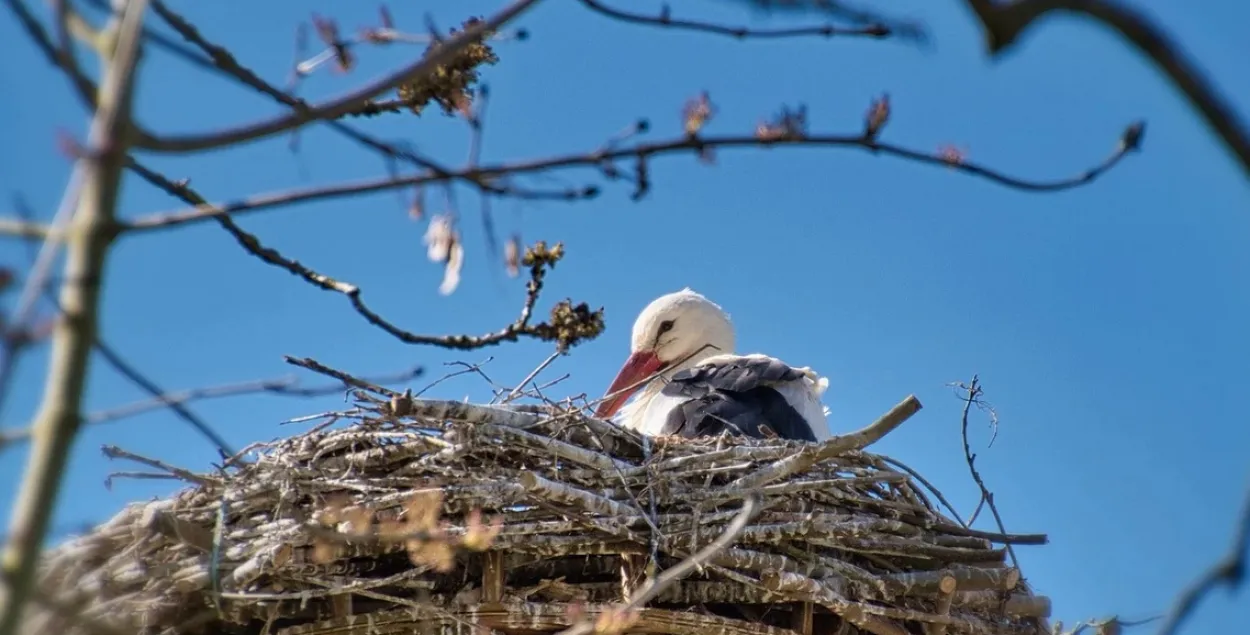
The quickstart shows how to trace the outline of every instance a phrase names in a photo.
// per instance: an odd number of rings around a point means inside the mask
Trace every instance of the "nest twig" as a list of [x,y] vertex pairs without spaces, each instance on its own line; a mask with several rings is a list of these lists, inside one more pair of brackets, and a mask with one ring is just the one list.
[[[883,635],[1038,633],[1049,613],[1049,600],[1030,593],[1006,558],[1005,544],[1044,544],[1045,536],[996,534],[969,529],[931,506],[918,481],[864,448],[900,424],[920,406],[911,397],[866,429],[819,444],[731,437],[694,440],[653,438],[646,454],[639,436],[561,406],[485,406],[404,398],[401,408],[358,391],[356,408],[336,415],[354,425],[320,429],[255,447],[216,473],[194,475],[136,455],[114,453],[189,481],[190,487],[167,499],[132,505],[90,534],[51,551],[40,575],[40,590],[49,602],[31,612],[24,632],[182,634],[311,635],[315,633],[535,633],[540,632],[782,635],[796,631]],[[48,608],[53,602],[84,607],[73,616]]]

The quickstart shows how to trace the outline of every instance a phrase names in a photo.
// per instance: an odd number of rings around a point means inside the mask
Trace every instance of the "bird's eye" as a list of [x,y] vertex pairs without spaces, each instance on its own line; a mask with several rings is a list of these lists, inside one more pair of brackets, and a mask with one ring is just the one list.
[[659,333],[662,334],[667,332],[671,330],[674,326],[674,320],[666,320],[660,323],[659,329]]

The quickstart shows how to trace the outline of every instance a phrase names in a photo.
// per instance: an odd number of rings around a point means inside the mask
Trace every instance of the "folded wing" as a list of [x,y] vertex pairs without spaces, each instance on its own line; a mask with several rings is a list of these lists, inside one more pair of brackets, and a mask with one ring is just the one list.
[[725,432],[759,438],[768,436],[762,428],[767,428],[782,438],[815,441],[828,437],[825,411],[819,399],[827,383],[809,369],[792,367],[775,358],[763,355],[723,355],[710,358],[692,368],[676,373],[660,393],[672,404],[659,434],[689,437],[715,435]]

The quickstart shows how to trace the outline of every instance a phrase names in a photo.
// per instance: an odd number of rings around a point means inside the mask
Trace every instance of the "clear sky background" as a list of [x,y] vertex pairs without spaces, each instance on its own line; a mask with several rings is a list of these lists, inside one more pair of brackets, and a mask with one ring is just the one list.
[[[1064,193],[1031,195],[950,170],[844,149],[722,150],[712,168],[685,154],[652,162],[652,193],[639,204],[617,183],[595,201],[571,204],[495,202],[500,233],[567,243],[568,256],[551,275],[541,309],[566,296],[607,308],[607,333],[554,364],[544,377],[572,374],[552,395],[601,394],[624,358],[633,317],[653,297],[688,285],[723,304],[737,325],[741,350],[766,352],[827,374],[834,432],[859,428],[913,392],[926,408],[876,448],[918,468],[968,514],[978,499],[960,452],[958,399],[947,384],[979,373],[1002,424],[993,448],[983,418],[972,424],[981,467],[1011,531],[1049,533],[1050,545],[1018,549],[1026,576],[1065,622],[1115,613],[1132,620],[1153,615],[1228,547],[1233,520],[1250,478],[1250,439],[1244,395],[1250,380],[1250,190],[1243,175],[1177,94],[1150,65],[1106,30],[1067,18],[1049,19],[1000,62],[986,61],[977,27],[960,2],[875,2],[925,22],[933,37],[930,48],[866,39],[748,41],[619,24],[567,2],[546,2],[519,21],[532,38],[497,46],[501,62],[483,74],[491,90],[483,159],[501,161],[592,149],[641,116],[650,119],[653,139],[677,137],[683,101],[707,88],[720,109],[708,133],[745,133],[784,104],[807,104],[812,132],[854,133],[871,98],[888,90],[895,112],[882,138],[923,150],[954,143],[973,160],[1024,178],[1050,179],[1079,173],[1106,157],[1129,121],[1147,119],[1146,149],[1094,183]],[[364,376],[425,364],[429,373],[414,388],[446,372],[445,362],[491,360],[484,370],[500,384],[514,384],[547,355],[546,345],[530,343],[461,354],[404,345],[366,324],[341,296],[314,288],[244,253],[214,224],[126,239],[109,262],[101,334],[142,370],[172,389],[286,375],[282,355],[308,356]],[[479,334],[512,320],[523,296],[523,281],[508,279],[486,248],[474,195],[458,191],[468,252],[462,287],[450,298],[437,295],[441,269],[425,260],[422,223],[411,221],[392,193],[263,212],[240,220],[270,245],[325,273],[359,284],[374,308],[412,331]],[[57,131],[85,134],[84,111],[7,14],[1,21],[0,193],[21,193],[42,218],[53,214],[69,167],[54,145]],[[214,200],[386,174],[383,163],[322,126],[304,133],[302,154],[291,156],[285,137],[226,152],[145,160]],[[104,521],[128,502],[169,493],[171,484],[145,481],[103,486],[108,472],[132,467],[104,459],[99,446],[108,443],[189,468],[206,469],[215,452],[173,415],[161,412],[86,430],[78,440],[56,520],[59,539],[82,524]],[[281,84],[291,63],[294,25],[314,12],[337,18],[347,31],[374,22],[376,3],[276,0],[269,2],[170,3],[261,75]],[[138,112],[148,128],[173,133],[204,131],[281,112],[268,100],[152,50],[141,71]],[[1137,1],[1181,40],[1243,112],[1250,102],[1245,2]],[[235,447],[296,432],[278,421],[342,405],[338,397],[309,401],[263,396],[193,404]],[[467,157],[468,132],[462,122],[432,114],[361,122],[366,129],[459,165]],[[303,95],[323,98],[412,59],[418,47],[361,50],[361,68],[348,78],[320,72],[303,86]],[[398,26],[420,31],[426,11],[444,28],[497,9],[501,1],[391,4]],[[46,355],[40,350],[25,359],[1,425],[24,426],[37,405]],[[727,2],[674,2],[675,15],[762,27],[796,24]],[[97,410],[145,397],[103,364],[92,368],[88,404]],[[1214,594],[1188,632],[1212,632],[1242,620],[1250,595]],[[128,218],[180,206],[133,177],[124,189],[122,212]],[[0,455],[0,510],[6,527],[25,453],[11,448]],[[430,396],[485,401],[490,394],[482,379],[462,378],[438,385]],[[598,174],[583,169],[528,183],[549,186],[596,183]],[[0,264],[20,267],[27,257],[20,242],[0,241]]]

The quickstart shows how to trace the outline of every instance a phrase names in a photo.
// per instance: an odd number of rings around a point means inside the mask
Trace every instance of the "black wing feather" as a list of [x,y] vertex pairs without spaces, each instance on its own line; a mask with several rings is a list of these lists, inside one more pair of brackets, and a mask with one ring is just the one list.
[[803,372],[793,368],[775,359],[767,357],[741,357],[729,362],[697,366],[677,372],[661,392],[665,395],[698,398],[716,390],[741,393],[769,384],[796,380],[803,377]]
[[725,430],[731,434],[760,438],[764,437],[761,427],[766,425],[782,438],[810,441],[817,440],[806,420],[770,383],[801,379],[803,373],[775,359],[762,357],[743,357],[727,363],[699,366],[676,373],[662,391],[663,395],[685,397],[690,399],[670,412],[661,433],[667,435],[678,435],[686,438],[719,434]]

